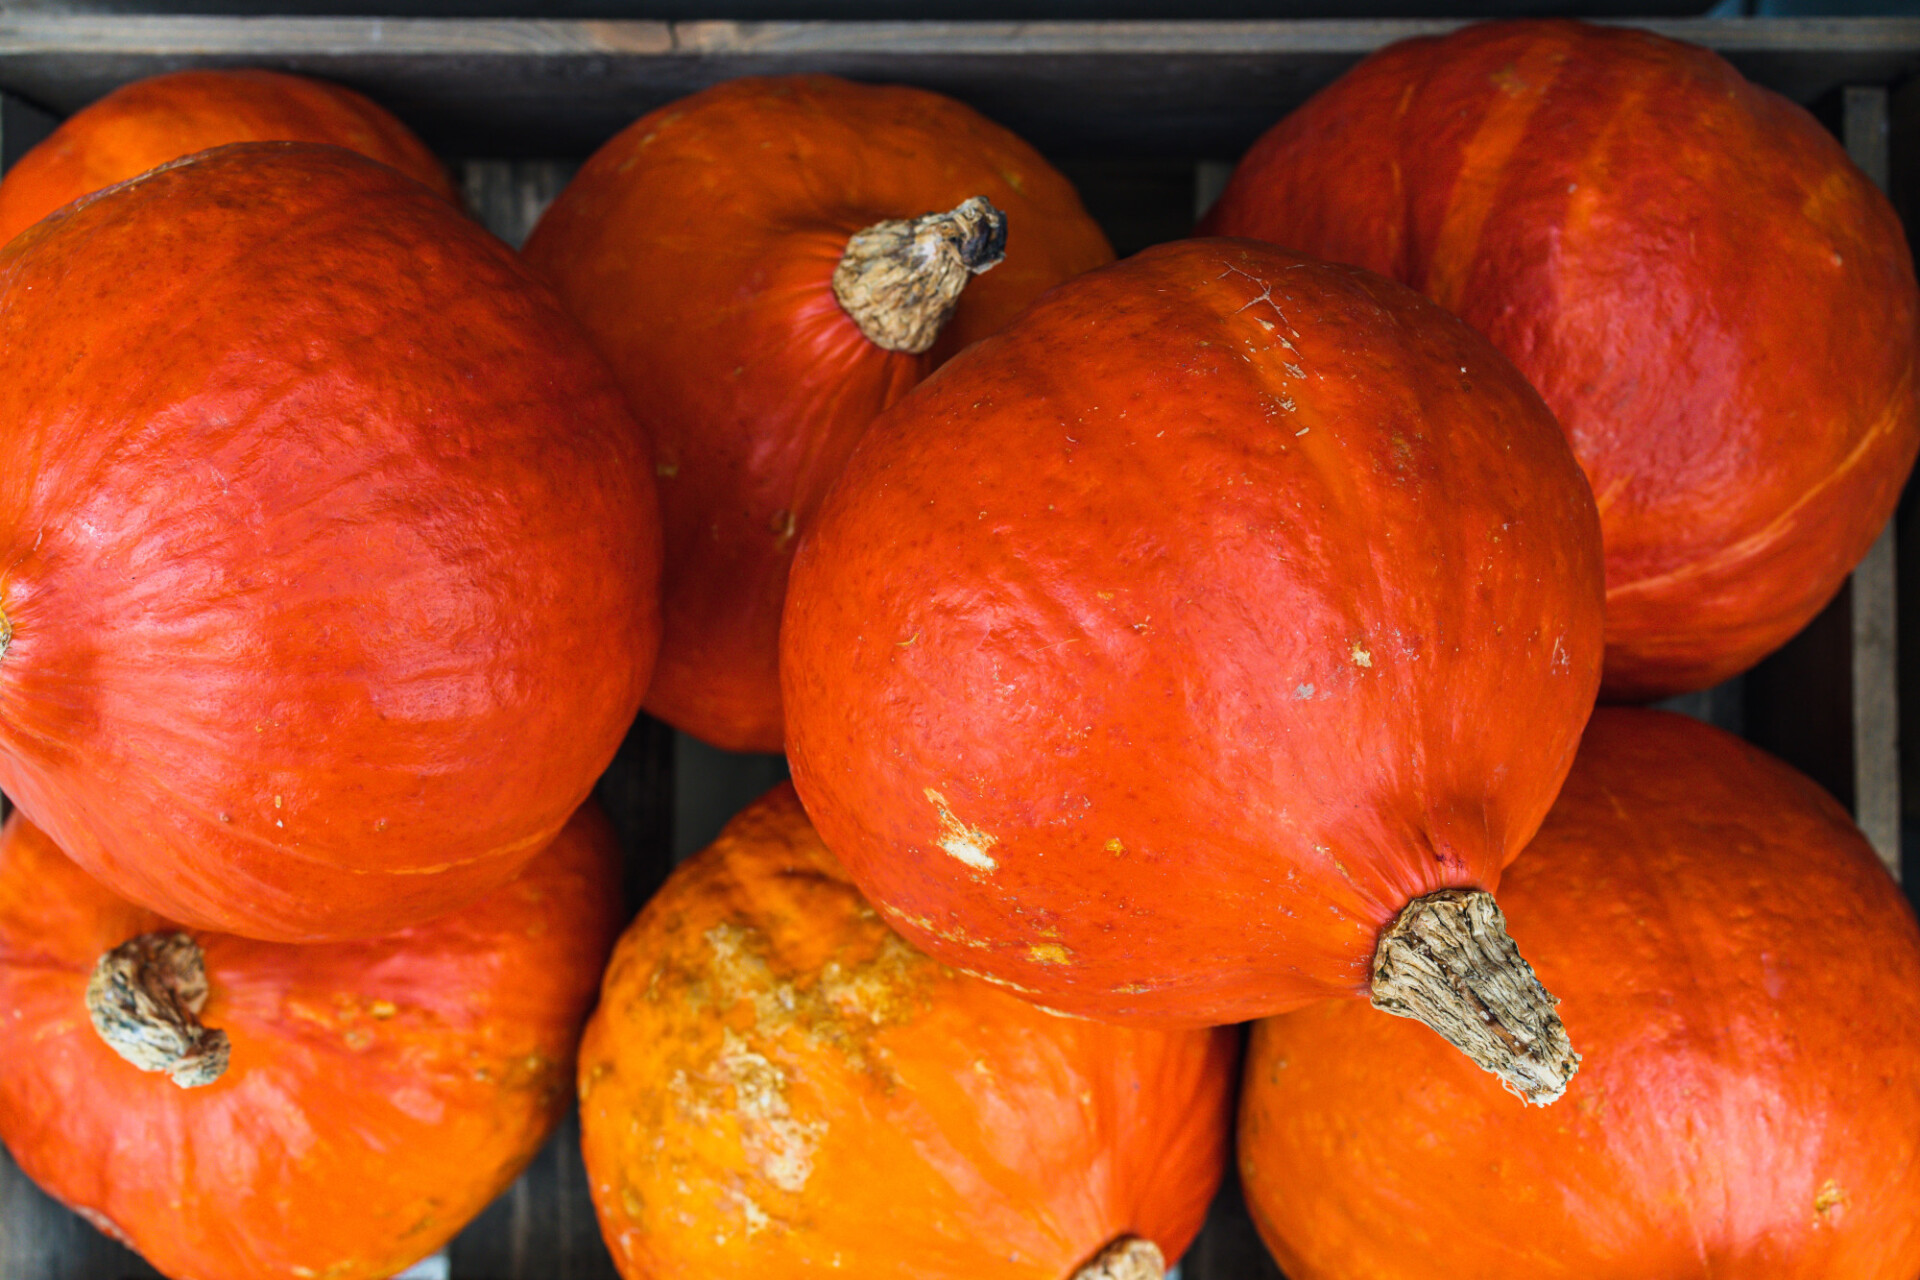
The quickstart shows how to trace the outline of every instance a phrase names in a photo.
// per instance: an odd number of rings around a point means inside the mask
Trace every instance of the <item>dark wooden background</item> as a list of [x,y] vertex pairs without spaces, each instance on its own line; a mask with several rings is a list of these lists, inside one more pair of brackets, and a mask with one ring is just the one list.
[[[516,244],[585,152],[647,107],[721,78],[804,69],[926,84],[968,100],[1034,139],[1076,183],[1122,254],[1183,234],[1223,181],[1231,158],[1266,125],[1378,44],[1450,24],[1388,21],[1119,23],[434,23],[102,17],[110,2],[0,7],[0,163],[10,163],[62,113],[131,78],[182,65],[272,65],[349,82],[398,110],[453,161],[476,215]],[[1785,650],[1742,679],[1670,704],[1755,740],[1814,776],[1854,809],[1890,866],[1899,864],[1902,789],[1896,666],[1897,623],[1920,602],[1920,590],[1896,591],[1895,538],[1890,531],[1845,592]],[[1906,208],[1920,158],[1920,21],[1649,23],[1722,50],[1751,76],[1809,104]],[[726,819],[785,774],[781,758],[720,753],[643,716],[598,788],[626,848],[628,905],[638,907],[679,859],[706,843]],[[421,1273],[465,1280],[603,1280],[615,1276],[588,1204],[574,1123],[567,1123],[520,1181]],[[111,1280],[157,1273],[40,1194],[0,1155],[0,1280]],[[1231,1171],[1205,1230],[1182,1264],[1185,1280],[1263,1280],[1279,1276],[1250,1228]],[[318,0],[305,7],[259,4],[259,11],[351,12],[357,5]],[[992,4],[954,5],[955,14],[996,17]],[[598,0],[573,0],[564,12],[593,16]],[[1212,10],[1227,16],[1255,7],[1219,0]],[[1902,519],[1899,542],[1913,543],[1920,528]],[[474,0],[468,13],[512,8]],[[1901,563],[1920,566],[1916,544]],[[1126,7],[1100,3],[1107,18]]]

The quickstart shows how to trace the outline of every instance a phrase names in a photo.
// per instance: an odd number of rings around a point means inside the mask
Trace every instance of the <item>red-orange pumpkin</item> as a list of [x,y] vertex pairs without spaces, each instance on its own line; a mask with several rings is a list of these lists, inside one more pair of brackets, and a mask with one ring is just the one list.
[[[566,1110],[578,1033],[620,922],[618,856],[609,824],[591,803],[512,882],[459,913],[374,941],[292,946],[196,932],[186,944],[171,922],[114,896],[65,859],[44,835],[15,815],[0,838],[0,1047],[0,1135],[23,1169],[50,1193],[181,1280],[260,1280],[264,1277],[381,1280],[438,1248],[516,1177]],[[103,955],[138,937],[185,961],[147,969],[147,981],[204,970],[204,1005],[173,1024],[175,1051],[196,1031],[218,1030],[172,1067],[184,1079],[204,1079],[224,1054],[225,1071],[195,1088],[122,1059],[89,1018],[89,981]],[[124,1009],[96,1000],[116,1036],[134,1033]],[[148,1039],[169,1039],[151,1018]]]
[[1745,669],[1790,637],[1831,597],[1891,514],[1920,442],[1920,302],[1908,249],[1893,209],[1806,111],[1743,78],[1715,54],[1643,32],[1555,22],[1509,22],[1404,42],[1375,55],[1274,128],[1249,152],[1206,224],[1212,233],[1251,236],[1390,274],[1433,297],[1484,332],[1538,388],[1565,428],[1599,499],[1608,564],[1606,696],[1635,700],[1704,687]]
[[410,175],[452,201],[457,195],[440,163],[401,122],[359,93],[321,81],[264,70],[188,70],[146,78],[121,87],[75,114],[13,165],[0,184],[0,243],[6,242],[44,216],[82,196],[136,176],[170,161],[218,146],[251,141],[298,141],[344,146]]
[[261,142],[206,152],[52,216],[0,249],[0,566],[0,787],[73,858],[125,896],[194,926],[281,940],[377,935],[440,914],[501,885],[560,829],[613,754],[640,701],[657,641],[658,531],[648,448],[600,359],[551,295],[505,247],[418,183],[340,148]]
[[1550,1280],[1909,1280],[1920,1271],[1920,933],[1901,895],[1843,811],[1810,780],[1723,732],[1665,713],[1605,709],[1594,716],[1570,777],[1543,829],[1500,885],[1514,935],[1556,994],[1586,1066],[1550,1114],[1519,1109],[1425,1030],[1329,1002],[1257,1026],[1243,1089],[1239,1155],[1246,1194],[1263,1236],[1295,1280],[1462,1280],[1522,1276]]
[[785,1280],[829,1274],[914,1280],[1155,1280],[1197,1234],[1224,1164],[1238,1038],[1231,1029],[1168,1032],[1128,1029],[1050,1014],[919,954],[882,923],[821,844],[785,783],[739,816],[710,848],[679,869],[620,941],[580,1056],[583,1150],[603,1231],[624,1277]]
[[[813,76],[735,80],[658,109],[623,131],[594,155],[544,216],[524,249],[607,354],[656,448],[667,557],[663,583],[664,637],[646,709],[682,729],[728,750],[780,751],[784,742],[776,637],[793,549],[852,446],[871,419],[960,347],[1002,326],[1044,290],[1113,256],[1070,184],[1024,142],[958,102],[926,91]],[[977,196],[1004,212],[1004,259],[966,285],[958,300],[911,283],[948,268],[955,288],[969,275],[950,255],[978,268],[998,251],[986,234],[963,244],[969,225],[926,226],[912,252],[928,253],[904,272],[912,303],[890,295],[865,323],[892,346],[881,346],[840,302],[839,263],[875,249],[851,238],[876,224],[950,210]],[[903,349],[898,328],[911,318],[922,343],[940,335],[930,350]],[[941,306],[952,306],[951,322],[939,329]]]
[[1377,943],[1411,903],[1448,888],[1489,890],[1544,816],[1569,764],[1599,679],[1602,598],[1599,532],[1590,494],[1551,415],[1511,366],[1467,326],[1393,281],[1242,240],[1164,245],[1055,289],[1004,331],[960,355],[873,424],[797,556],[782,638],[794,781],[823,837],[887,920],[938,959],[998,978],[1046,1005],[1093,1016],[1183,1025],[1235,1021],[1369,988]]

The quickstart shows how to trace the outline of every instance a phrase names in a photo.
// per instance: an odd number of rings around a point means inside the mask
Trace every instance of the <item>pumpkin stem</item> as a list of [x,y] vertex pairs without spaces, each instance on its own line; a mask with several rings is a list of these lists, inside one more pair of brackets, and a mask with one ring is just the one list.
[[1443,890],[1411,902],[1383,932],[1372,963],[1372,1004],[1376,1008],[1425,1023],[1526,1102],[1544,1106],[1561,1097],[1581,1062],[1555,1009],[1558,999],[1546,991],[1507,933],[1504,915],[1491,894],[1480,890]]
[[210,993],[202,948],[189,934],[156,932],[140,935],[105,953],[97,964],[86,990],[86,1005],[95,1030],[117,1054],[143,1071],[165,1071],[182,1089],[211,1084],[226,1071],[231,1046],[225,1032],[203,1027],[197,1019]]
[[1166,1270],[1164,1254],[1154,1242],[1133,1235],[1122,1235],[1107,1245],[1092,1261],[1075,1273],[1071,1280],[1163,1280]]
[[984,197],[972,197],[947,213],[931,213],[913,220],[884,220],[852,235],[831,281],[838,302],[869,340],[886,350],[919,355],[931,348],[954,311],[968,279],[997,265],[1004,257],[1007,217]]

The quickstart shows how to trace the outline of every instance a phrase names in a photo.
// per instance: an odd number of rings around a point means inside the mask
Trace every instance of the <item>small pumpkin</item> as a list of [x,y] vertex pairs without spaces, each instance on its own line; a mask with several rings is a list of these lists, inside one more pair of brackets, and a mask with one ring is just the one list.
[[1276,126],[1249,151],[1205,225],[1210,234],[1250,236],[1383,272],[1421,290],[1483,331],[1538,388],[1566,431],[1599,500],[1607,558],[1606,697],[1637,701],[1707,687],[1744,670],[1792,636],[1831,598],[1890,517],[1920,443],[1920,294],[1895,211],[1807,111],[1746,79],[1714,53],[1645,32],[1560,21],[1493,23],[1395,44],[1371,57]]
[[1463,1280],[1491,1276],[1610,1280],[1657,1276],[1773,1280],[1908,1280],[1920,1271],[1920,933],[1903,898],[1843,811],[1812,781],[1726,733],[1667,713],[1607,708],[1595,714],[1567,783],[1540,834],[1500,884],[1513,933],[1555,993],[1587,1063],[1551,1115],[1517,1109],[1424,1030],[1331,1002],[1258,1024],[1242,1093],[1239,1154],[1244,1188],[1257,1225],[1288,1275],[1303,1280]]
[[1128,1029],[1050,1014],[920,954],[880,921],[820,842],[785,783],[734,819],[714,844],[678,869],[619,942],[579,1059],[583,1151],[601,1227],[622,1275],[784,1280],[828,1273],[924,1280],[1156,1280],[1196,1235],[1223,1168],[1238,1038],[1232,1029],[1174,1032]]
[[343,146],[410,175],[452,202],[458,197],[441,164],[400,121],[358,92],[306,77],[255,69],[193,69],[152,76],[122,86],[74,114],[17,161],[0,181],[0,244],[74,200],[177,159],[218,146],[253,141],[297,141]]
[[[1096,1017],[1185,1026],[1241,1020],[1348,993],[1408,1012],[1406,981],[1433,982],[1423,1017],[1445,1018],[1532,1098],[1550,1100],[1575,1062],[1545,996],[1513,955],[1466,957],[1456,983],[1391,960],[1431,930],[1486,940],[1498,933],[1490,891],[1552,803],[1595,695],[1601,653],[1600,543],[1592,497],[1552,417],[1513,367],[1468,327],[1402,285],[1251,242],[1201,239],[1158,247],[1055,289],[1005,330],[965,351],[874,423],[860,443],[797,556],[783,629],[783,671],[794,782],[821,834],[886,920],[938,959],[991,976],[1049,1007]],[[1449,1003],[1498,971],[1528,1003],[1484,1018]],[[1516,1059],[1486,1029],[1511,1015],[1524,1051]]]
[[0,420],[0,787],[72,857],[118,892],[187,925],[283,941],[378,935],[443,913],[498,887],[558,832],[614,754],[638,706],[657,644],[658,530],[648,447],[599,357],[545,287],[498,241],[412,179],[338,147],[255,142],[202,153],[50,216],[0,249],[0,346],[8,352]]
[[88,877],[17,813],[0,836],[0,1051],[0,1137],[33,1181],[171,1276],[223,1280],[327,1276],[333,1280],[382,1280],[439,1248],[519,1174],[566,1111],[578,1033],[619,924],[619,857],[609,823],[591,802],[507,885],[460,912],[377,940],[293,946],[189,930],[116,896]]
[[655,443],[667,553],[663,583],[664,641],[645,707],[653,714],[718,747],[767,752],[783,750],[777,633],[792,552],[854,442],[872,419],[960,347],[1002,326],[1044,290],[1113,257],[1070,184],[1020,139],[954,100],[924,90],[812,76],[737,79],[659,108],[597,151],[541,219],[524,250],[605,352]]

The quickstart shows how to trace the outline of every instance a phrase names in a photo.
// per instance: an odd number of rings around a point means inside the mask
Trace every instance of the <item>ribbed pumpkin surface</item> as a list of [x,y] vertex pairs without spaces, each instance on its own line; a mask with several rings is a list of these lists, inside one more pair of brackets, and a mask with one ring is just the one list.
[[1553,1109],[1522,1108],[1426,1029],[1342,1002],[1305,1009],[1257,1026],[1245,1076],[1239,1146],[1244,1188],[1263,1236],[1296,1280],[1462,1280],[1520,1276],[1577,1280],[1712,1277],[1716,1280],[1908,1280],[1920,1271],[1920,933],[1905,902],[1845,813],[1811,781],[1730,735],[1666,713],[1603,709],[1594,716],[1567,784],[1538,837],[1505,875],[1499,890],[1513,935],[1552,991],[1585,1065]]
[[1715,54],[1647,33],[1562,22],[1510,22],[1397,44],[1373,56],[1275,127],[1250,150],[1206,225],[1210,233],[1251,236],[1386,273],[1426,293],[1488,335],[1539,390],[1566,430],[1597,495],[1608,558],[1606,696],[1637,700],[1709,686],[1746,668],[1790,637],[1831,598],[1891,514],[1920,443],[1920,291],[1893,208],[1807,111],[1743,78]]
[[928,1280],[1066,1280],[1118,1235],[1151,1239],[1171,1262],[1197,1234],[1223,1166],[1236,1043],[1233,1031],[1162,1032],[1125,1029],[1051,1014],[921,955],[882,923],[822,846],[785,784],[735,819],[714,845],[680,868],[621,940],[580,1055],[583,1146],[601,1225],[623,1275],[777,1280],[825,1274]]

